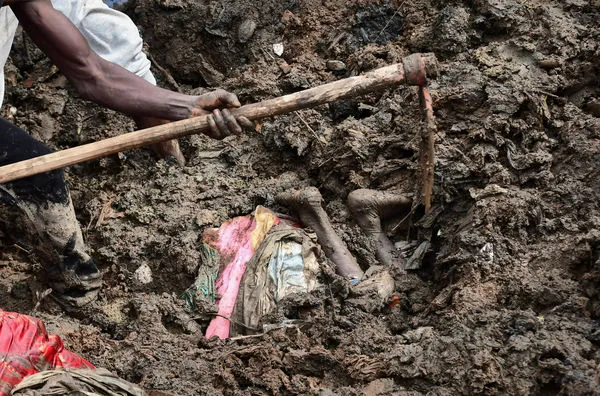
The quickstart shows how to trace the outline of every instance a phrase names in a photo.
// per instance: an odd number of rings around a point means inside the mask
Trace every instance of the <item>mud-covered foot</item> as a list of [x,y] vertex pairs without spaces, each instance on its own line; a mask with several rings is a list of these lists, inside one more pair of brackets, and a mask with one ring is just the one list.
[[353,294],[360,295],[371,295],[372,297],[380,299],[379,302],[386,302],[395,290],[395,283],[389,269],[379,266],[375,266],[368,269],[363,280],[351,289]]
[[381,219],[390,216],[396,215],[404,211],[410,210],[412,200],[398,193],[377,191],[378,190],[360,189],[350,193],[348,197],[348,206],[356,222],[367,235],[375,241],[376,245],[376,256],[383,265],[390,267],[394,266],[404,269],[406,261],[396,249],[391,241],[382,229]]
[[300,190],[292,190],[281,193],[276,197],[276,202],[293,210],[304,224],[312,228],[311,222],[318,226],[323,220],[318,217],[321,215],[326,214],[322,208],[322,197],[319,191],[316,187],[308,187]]
[[16,202],[21,214],[25,214],[33,227],[28,227],[26,232],[35,244],[35,251],[42,261],[48,283],[53,291],[51,295],[66,305],[80,306],[95,300],[102,283],[101,274],[96,265],[88,253],[79,224],[76,218],[70,196],[66,195],[65,202],[44,201],[43,203],[22,201]]
[[59,264],[46,269],[49,285],[53,290],[53,296],[63,304],[77,307],[85,305],[96,300],[102,284],[102,275],[91,257],[84,252],[71,250],[67,250],[62,256]]
[[318,241],[326,255],[336,266],[336,272],[342,276],[353,279],[361,279],[363,275],[362,271],[354,258],[348,250],[341,238],[336,234],[326,213],[322,207],[322,197],[318,189],[314,187],[310,187],[299,190],[287,191],[276,196],[276,202],[293,210],[298,216],[301,222],[306,226],[314,230],[317,236]]
[[[65,236],[59,237],[57,232],[47,238],[51,241],[49,247],[53,246],[56,259],[52,261],[55,265],[50,264],[45,266],[48,283],[53,290],[52,295],[64,306],[80,307],[95,300],[102,285],[102,275],[95,263],[88,253],[79,228],[72,226],[74,230],[66,242],[60,242]],[[64,224],[66,229],[68,224]]]

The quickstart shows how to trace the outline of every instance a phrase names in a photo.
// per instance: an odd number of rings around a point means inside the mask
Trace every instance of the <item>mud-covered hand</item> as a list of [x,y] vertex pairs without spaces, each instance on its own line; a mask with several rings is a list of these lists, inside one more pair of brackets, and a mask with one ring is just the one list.
[[241,116],[236,118],[228,109],[240,107],[241,105],[236,95],[220,89],[198,96],[191,113],[192,117],[209,114],[208,120],[210,127],[210,131],[205,134],[215,139],[222,139],[233,134],[238,136],[242,131],[242,127],[251,127],[253,123],[246,118]]

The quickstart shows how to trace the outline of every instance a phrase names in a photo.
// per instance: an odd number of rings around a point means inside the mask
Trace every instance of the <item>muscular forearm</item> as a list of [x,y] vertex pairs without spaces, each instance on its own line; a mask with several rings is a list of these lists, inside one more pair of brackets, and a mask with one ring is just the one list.
[[136,76],[117,65],[106,61],[100,58],[98,67],[100,71],[92,80],[72,80],[73,85],[84,98],[134,117],[153,117],[174,120],[189,118],[192,113],[192,108],[198,97],[186,95],[159,88]]
[[97,103],[132,116],[146,116],[157,117],[173,120],[188,118],[191,114],[196,97],[181,94],[156,87],[122,68],[101,58],[91,50],[85,39],[73,24],[60,13],[53,9],[50,0],[31,0],[33,1],[12,3],[11,7],[25,29],[36,43],[63,72],[82,96]]

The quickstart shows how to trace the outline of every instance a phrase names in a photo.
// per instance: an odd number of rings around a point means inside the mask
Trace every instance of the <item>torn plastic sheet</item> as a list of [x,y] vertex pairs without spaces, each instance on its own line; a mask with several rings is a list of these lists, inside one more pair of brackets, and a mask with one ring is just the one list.
[[39,319],[26,315],[0,310],[0,395],[9,395],[14,386],[20,383],[24,378],[41,371],[70,368],[94,368],[94,366],[86,360],[65,349],[61,338],[57,335],[48,335],[44,323]]
[[281,220],[279,224],[273,227],[249,263],[241,283],[232,319],[236,334],[246,334],[261,331],[261,321],[264,316],[274,310],[279,302],[286,297],[295,293],[306,293],[310,292],[319,286],[317,279],[320,269],[318,259],[320,252],[315,242],[316,237],[306,233],[303,229],[294,226],[285,220]]

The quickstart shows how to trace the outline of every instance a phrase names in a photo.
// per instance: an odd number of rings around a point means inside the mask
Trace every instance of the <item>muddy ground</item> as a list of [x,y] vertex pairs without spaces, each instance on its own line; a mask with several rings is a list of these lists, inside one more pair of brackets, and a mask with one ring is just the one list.
[[[438,125],[433,215],[423,219],[415,212],[410,229],[399,227],[391,234],[396,241],[432,242],[420,268],[395,278],[400,304],[390,307],[350,293],[337,279],[331,279],[324,290],[287,301],[272,318],[297,319],[297,326],[272,330],[264,335],[225,342],[201,337],[206,324],[185,314],[179,297],[193,281],[200,261],[199,239],[203,230],[263,205],[285,212],[272,201],[278,191],[310,185],[320,188],[336,229],[364,268],[377,264],[372,246],[353,222],[344,203],[349,192],[360,187],[413,193],[421,126],[416,88],[406,87],[262,121],[258,130],[220,142],[197,136],[181,140],[188,164],[183,168],[169,161],[155,161],[147,151],[138,150],[69,168],[68,178],[77,212],[94,257],[104,271],[106,285],[97,304],[78,313],[65,314],[47,298],[35,312],[62,336],[70,349],[146,388],[181,394],[369,394],[600,394],[600,208],[598,202],[600,187],[600,108],[598,75],[600,68],[600,4],[597,0],[331,1],[322,0],[248,1],[136,0],[125,9],[139,25],[155,63],[155,74],[164,87],[193,93],[219,86],[234,91],[245,104],[302,89],[396,62],[412,52],[435,52],[442,63],[441,75],[430,83]],[[71,147],[134,128],[130,119],[77,99],[65,79],[21,36],[7,68],[8,91],[3,114],[55,148]],[[2,308],[30,313],[43,286],[38,258],[27,246],[14,244],[3,237],[0,300]],[[152,269],[152,284],[136,284],[133,272],[144,263]],[[272,51],[274,43],[284,44],[281,58]],[[331,70],[331,60],[344,62],[342,70]]]

